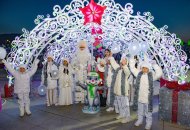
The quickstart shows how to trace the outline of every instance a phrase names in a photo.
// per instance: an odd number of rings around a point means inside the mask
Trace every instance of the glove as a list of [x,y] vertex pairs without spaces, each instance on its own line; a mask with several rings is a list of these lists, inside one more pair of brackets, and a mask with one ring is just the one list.
[[2,59],[0,59],[0,63],[3,63],[4,64]]
[[2,59],[2,63],[4,64],[6,62],[5,59]]

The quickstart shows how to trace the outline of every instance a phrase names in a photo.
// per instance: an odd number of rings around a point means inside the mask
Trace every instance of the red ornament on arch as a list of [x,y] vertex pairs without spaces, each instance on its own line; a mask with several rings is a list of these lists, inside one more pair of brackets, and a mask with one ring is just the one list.
[[89,23],[93,22],[98,24],[101,25],[101,21],[102,17],[103,14],[105,9],[106,9],[106,6],[101,6],[94,2],[94,0],[91,0],[89,4],[85,7],[84,8],[80,8],[80,12],[81,10],[84,16],[84,25],[88,23]]

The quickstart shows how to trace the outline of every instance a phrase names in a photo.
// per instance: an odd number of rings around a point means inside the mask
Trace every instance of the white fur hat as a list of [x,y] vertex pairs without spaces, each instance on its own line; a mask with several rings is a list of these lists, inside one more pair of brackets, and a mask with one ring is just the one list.
[[67,61],[69,64],[69,58],[63,57],[62,59],[62,63],[64,60]]
[[87,47],[87,42],[85,40],[81,40],[81,42],[80,40],[78,45],[79,47],[82,46]]
[[127,61],[128,60],[125,54],[122,54],[122,56],[120,62],[122,62],[122,60],[126,60]]
[[48,55],[47,53],[47,58],[50,57],[53,59],[54,59],[54,58],[53,54],[49,53]]
[[26,70],[27,66],[25,64],[21,64],[20,63],[19,68],[25,68]]
[[151,67],[151,64],[147,62],[143,61],[140,63],[140,68],[144,67],[149,69],[150,71]]
[[115,70],[119,67],[119,63],[118,65],[117,63],[114,58],[115,57],[109,57],[108,60],[110,61],[111,65],[114,69]]
[[97,62],[100,63],[106,64],[106,61],[104,59],[100,58],[99,59],[98,57]]
[[106,61],[103,59],[101,59],[100,63],[105,64],[106,64]]

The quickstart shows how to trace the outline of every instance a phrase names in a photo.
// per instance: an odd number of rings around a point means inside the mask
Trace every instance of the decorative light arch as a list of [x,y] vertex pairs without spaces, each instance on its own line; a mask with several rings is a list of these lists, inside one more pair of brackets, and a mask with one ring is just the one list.
[[143,41],[149,44],[149,49],[147,53],[150,59],[156,58],[158,64],[164,67],[164,76],[170,80],[174,80],[178,77],[184,76],[189,67],[185,62],[187,60],[187,56],[185,52],[181,49],[180,43],[180,39],[175,36],[177,35],[166,32],[167,26],[158,29],[151,23],[154,18],[149,11],[142,14],[138,11],[136,15],[133,15],[133,4],[128,3],[123,7],[119,4],[114,2],[114,0],[99,0],[98,5],[107,6],[102,17],[101,24],[93,23],[86,23],[84,26],[84,17],[80,9],[84,7],[89,4],[89,0],[74,0],[68,5],[66,5],[62,10],[59,5],[55,5],[53,9],[53,18],[50,18],[50,14],[45,17],[42,15],[38,15],[34,22],[37,26],[31,31],[27,31],[26,29],[22,29],[23,33],[20,37],[16,37],[12,44],[12,49],[8,56],[7,60],[11,63],[16,67],[23,63],[28,64],[29,69],[32,63],[47,46],[48,50],[53,52],[56,60],[60,60],[60,57],[66,56],[67,57],[72,58],[72,54],[76,51],[76,47],[79,40],[84,39],[88,41],[90,47],[93,43],[91,32],[92,27],[96,28],[100,28],[104,33],[97,35],[102,38],[103,46],[107,47],[112,46],[116,44],[121,47],[121,51],[125,52],[128,49],[129,45],[136,41],[141,42]]

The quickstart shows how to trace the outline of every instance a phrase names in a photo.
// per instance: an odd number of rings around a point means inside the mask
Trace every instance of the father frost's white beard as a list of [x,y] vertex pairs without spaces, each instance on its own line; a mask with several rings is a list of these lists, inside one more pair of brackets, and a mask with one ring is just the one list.
[[81,50],[83,51],[79,50],[78,51],[76,55],[77,59],[79,62],[79,63],[85,65],[83,64],[87,64],[87,61],[91,60],[90,59],[90,53],[86,50]]

